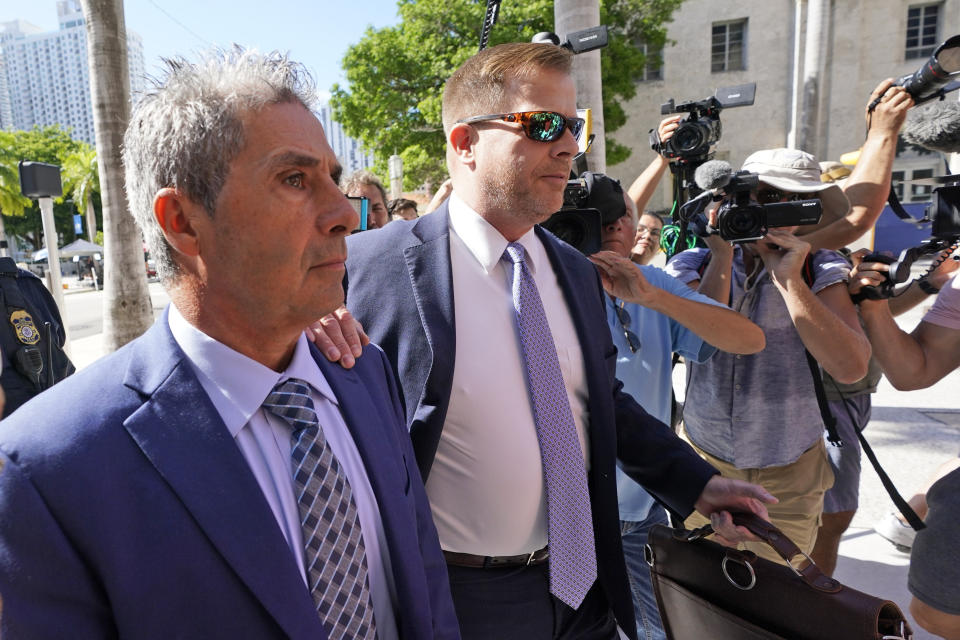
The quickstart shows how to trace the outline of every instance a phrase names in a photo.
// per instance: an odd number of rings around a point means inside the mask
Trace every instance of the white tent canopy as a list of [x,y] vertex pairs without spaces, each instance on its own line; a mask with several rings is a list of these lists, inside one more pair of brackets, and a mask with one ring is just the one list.
[[[71,258],[75,256],[91,256],[95,254],[103,254],[104,249],[100,246],[83,239],[78,239],[73,242],[59,249],[60,258]],[[35,262],[48,260],[48,250],[44,248],[33,253],[33,259]]]

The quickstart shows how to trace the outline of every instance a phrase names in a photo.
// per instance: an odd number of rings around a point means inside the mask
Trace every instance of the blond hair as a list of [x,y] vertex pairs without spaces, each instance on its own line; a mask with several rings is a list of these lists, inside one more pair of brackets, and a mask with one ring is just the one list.
[[504,102],[507,84],[512,80],[523,80],[545,70],[558,71],[565,74],[570,74],[573,54],[569,51],[553,44],[537,43],[510,43],[495,46],[481,51],[464,62],[447,81],[444,89],[442,105],[442,118],[444,129],[447,134],[456,121],[474,115],[482,115],[496,112]]

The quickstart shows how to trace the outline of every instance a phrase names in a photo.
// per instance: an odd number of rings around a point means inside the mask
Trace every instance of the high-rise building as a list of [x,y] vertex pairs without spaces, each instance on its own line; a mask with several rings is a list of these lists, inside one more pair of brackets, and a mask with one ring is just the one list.
[[[59,0],[56,4],[59,27],[57,31],[47,32],[21,19],[0,23],[0,128],[26,130],[37,126],[60,125],[71,132],[73,138],[94,144],[95,139],[89,81],[86,28],[79,0]],[[135,95],[145,88],[144,54],[140,35],[127,31],[127,39],[131,94]]]
[[360,169],[367,169],[373,166],[374,162],[373,154],[365,151],[359,141],[346,135],[343,131],[342,126],[332,118],[332,110],[329,104],[322,104],[319,109],[319,116],[325,132],[328,142],[341,163],[345,176]]

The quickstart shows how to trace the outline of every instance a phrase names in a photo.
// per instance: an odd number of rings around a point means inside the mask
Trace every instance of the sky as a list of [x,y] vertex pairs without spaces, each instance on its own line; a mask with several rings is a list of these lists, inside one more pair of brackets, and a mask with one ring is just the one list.
[[[227,46],[236,43],[266,51],[277,50],[289,52],[292,58],[306,65],[313,75],[322,96],[335,83],[346,84],[340,64],[348,46],[359,41],[368,27],[380,28],[398,23],[397,0],[124,0],[126,27],[142,37],[147,74],[157,74],[160,58],[178,55],[190,57],[192,53],[214,46]],[[41,27],[45,31],[55,31],[58,26],[55,0],[0,0],[0,22],[22,19]]]

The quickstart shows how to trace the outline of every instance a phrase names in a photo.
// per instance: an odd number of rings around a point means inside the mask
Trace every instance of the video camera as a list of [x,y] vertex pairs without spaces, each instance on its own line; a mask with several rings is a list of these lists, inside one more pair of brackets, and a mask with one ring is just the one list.
[[[960,174],[941,177],[937,179],[948,184],[933,190],[931,203],[926,210],[924,219],[920,222],[931,222],[932,236],[918,246],[904,249],[896,260],[884,254],[872,253],[865,256],[862,262],[881,262],[889,265],[885,281],[876,287],[864,287],[853,297],[854,303],[864,299],[880,300],[894,296],[894,285],[906,282],[910,277],[913,263],[923,256],[935,255],[950,249],[956,249],[960,242]],[[935,263],[921,278],[925,277],[940,263]]]
[[540,225],[587,256],[601,250],[603,225],[611,223],[623,216],[626,211],[622,188],[617,181],[601,175],[599,180],[596,175],[590,172],[583,172],[579,177],[569,180],[565,189],[562,209],[555,213],[545,222]]
[[[732,166],[725,161],[713,160],[703,164],[695,171],[695,183],[704,192],[680,207],[678,216],[682,231],[689,225],[696,234],[703,237],[717,233],[726,241],[739,243],[757,240],[765,236],[770,228],[816,224],[822,216],[822,205],[819,199],[812,199],[760,205],[751,200],[751,193],[758,188],[759,174],[746,171],[734,172]],[[716,229],[709,226],[704,211],[710,201],[724,200],[718,210]]]
[[727,185],[722,189],[722,193],[729,198],[720,205],[717,217],[717,231],[723,240],[736,243],[748,242],[763,238],[770,228],[818,224],[822,214],[822,205],[819,199],[813,199],[761,205],[751,201],[750,192],[758,187],[759,174],[741,171],[735,174]]
[[683,162],[703,162],[710,158],[710,147],[720,140],[722,129],[720,119],[721,109],[752,105],[755,99],[756,83],[751,83],[731,87],[716,89],[715,95],[700,101],[689,101],[677,105],[672,98],[661,106],[661,115],[687,112],[688,116],[682,120],[671,138],[662,144],[655,129],[650,132],[651,147],[667,159]]

